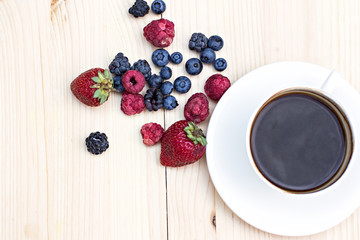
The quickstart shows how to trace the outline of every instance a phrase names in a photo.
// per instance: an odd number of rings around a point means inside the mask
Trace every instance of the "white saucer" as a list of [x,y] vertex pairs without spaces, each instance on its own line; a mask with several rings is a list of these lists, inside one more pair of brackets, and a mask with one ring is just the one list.
[[[347,218],[360,204],[360,153],[357,144],[360,139],[360,96],[352,87],[339,77],[330,83],[327,81],[332,72],[326,69],[313,64],[297,62],[281,62],[264,66],[249,73],[237,81],[224,95],[218,103],[212,115],[207,132],[207,162],[211,178],[218,193],[235,214],[250,224],[264,231],[279,235],[298,236],[313,234],[329,229]],[[247,128],[251,117],[259,105],[276,92],[285,88],[302,86],[314,88],[323,89],[324,85],[329,93],[345,111],[351,124],[354,142],[354,151],[347,169],[340,179],[327,189],[312,194],[290,194],[279,191],[263,181],[254,170],[247,154],[246,143]]]

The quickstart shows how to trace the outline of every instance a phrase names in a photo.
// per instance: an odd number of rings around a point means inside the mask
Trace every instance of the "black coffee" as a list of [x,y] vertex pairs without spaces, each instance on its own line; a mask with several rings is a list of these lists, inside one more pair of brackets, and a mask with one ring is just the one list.
[[344,132],[340,121],[332,109],[326,104],[314,96],[303,93],[290,93],[271,100],[258,114],[253,124],[250,139],[251,150],[255,163],[262,174],[266,178],[275,185],[286,190],[297,191],[306,191],[317,188],[331,179],[339,169],[343,161],[346,147]]

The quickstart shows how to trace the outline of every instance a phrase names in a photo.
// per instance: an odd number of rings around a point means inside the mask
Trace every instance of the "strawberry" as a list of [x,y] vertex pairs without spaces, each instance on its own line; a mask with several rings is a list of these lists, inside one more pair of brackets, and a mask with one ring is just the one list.
[[78,100],[87,105],[93,107],[98,106],[104,103],[108,98],[111,91],[117,91],[113,87],[113,81],[110,74],[109,70],[105,70],[101,68],[94,68],[84,72],[72,81],[71,86],[71,90],[72,92]]
[[176,122],[167,129],[164,134],[162,139],[161,146],[161,150],[160,161],[162,165],[172,167],[177,167],[182,166],[193,163],[197,161],[204,155],[206,148],[206,139],[201,129],[197,127],[195,123],[185,120],[181,120]]

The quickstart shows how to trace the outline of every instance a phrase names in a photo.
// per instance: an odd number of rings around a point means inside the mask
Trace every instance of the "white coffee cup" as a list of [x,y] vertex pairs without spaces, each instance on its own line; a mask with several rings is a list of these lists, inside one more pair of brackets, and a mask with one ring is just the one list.
[[[317,192],[332,186],[343,174],[346,170],[350,162],[353,150],[353,139],[352,128],[349,117],[341,103],[341,99],[337,98],[333,93],[339,90],[344,82],[338,72],[333,71],[328,78],[320,88],[311,88],[304,86],[297,86],[280,90],[274,93],[270,96],[265,97],[261,104],[256,108],[249,121],[247,129],[247,151],[248,157],[253,168],[257,175],[268,185],[282,192],[286,193],[301,194]],[[275,152],[278,157],[276,161],[270,157],[262,158],[260,162],[257,155],[252,144],[252,135],[254,128],[254,124],[258,119],[260,113],[265,110],[268,111],[268,106],[276,100],[293,94],[302,95],[306,95],[318,101],[329,108],[336,116],[343,131],[344,140],[344,153],[342,159],[337,159],[338,164],[337,168],[329,164],[327,171],[326,167],[327,161],[312,163],[308,158],[303,161],[311,164],[304,164],[302,169],[300,162],[284,157],[281,152]],[[299,182],[299,186],[288,184],[284,178],[291,179],[291,182],[304,181],[307,172],[315,172],[319,169],[306,168],[311,166],[321,166],[321,170],[318,170],[319,174],[325,171],[327,175],[317,176],[325,181],[319,183],[313,182],[311,188],[302,187]],[[270,142],[267,146],[267,152],[274,155],[271,149],[268,147],[275,144]],[[303,177],[303,179],[292,178],[290,174]],[[294,166],[300,166],[299,170],[294,173]],[[305,145],[294,146],[294,148],[302,149]],[[259,149],[266,148],[263,146],[258,146]],[[292,161],[297,165],[292,166]],[[277,126],[277,130],[282,128]],[[264,162],[267,164],[258,164]],[[306,181],[312,179],[309,177]],[[331,177],[329,174],[331,171]]]

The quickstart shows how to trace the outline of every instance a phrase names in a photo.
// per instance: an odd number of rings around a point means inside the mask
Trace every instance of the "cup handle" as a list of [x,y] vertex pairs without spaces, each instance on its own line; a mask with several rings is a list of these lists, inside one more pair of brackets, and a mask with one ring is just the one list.
[[320,88],[322,90],[329,93],[333,96],[340,99],[344,103],[352,105],[354,102],[354,96],[359,96],[359,93],[346,81],[344,79],[341,74],[337,71],[333,70],[329,75]]
[[344,83],[346,83],[344,79],[340,73],[338,72],[339,71],[333,70],[329,75],[320,88],[320,89],[330,93],[334,93],[342,87]]

